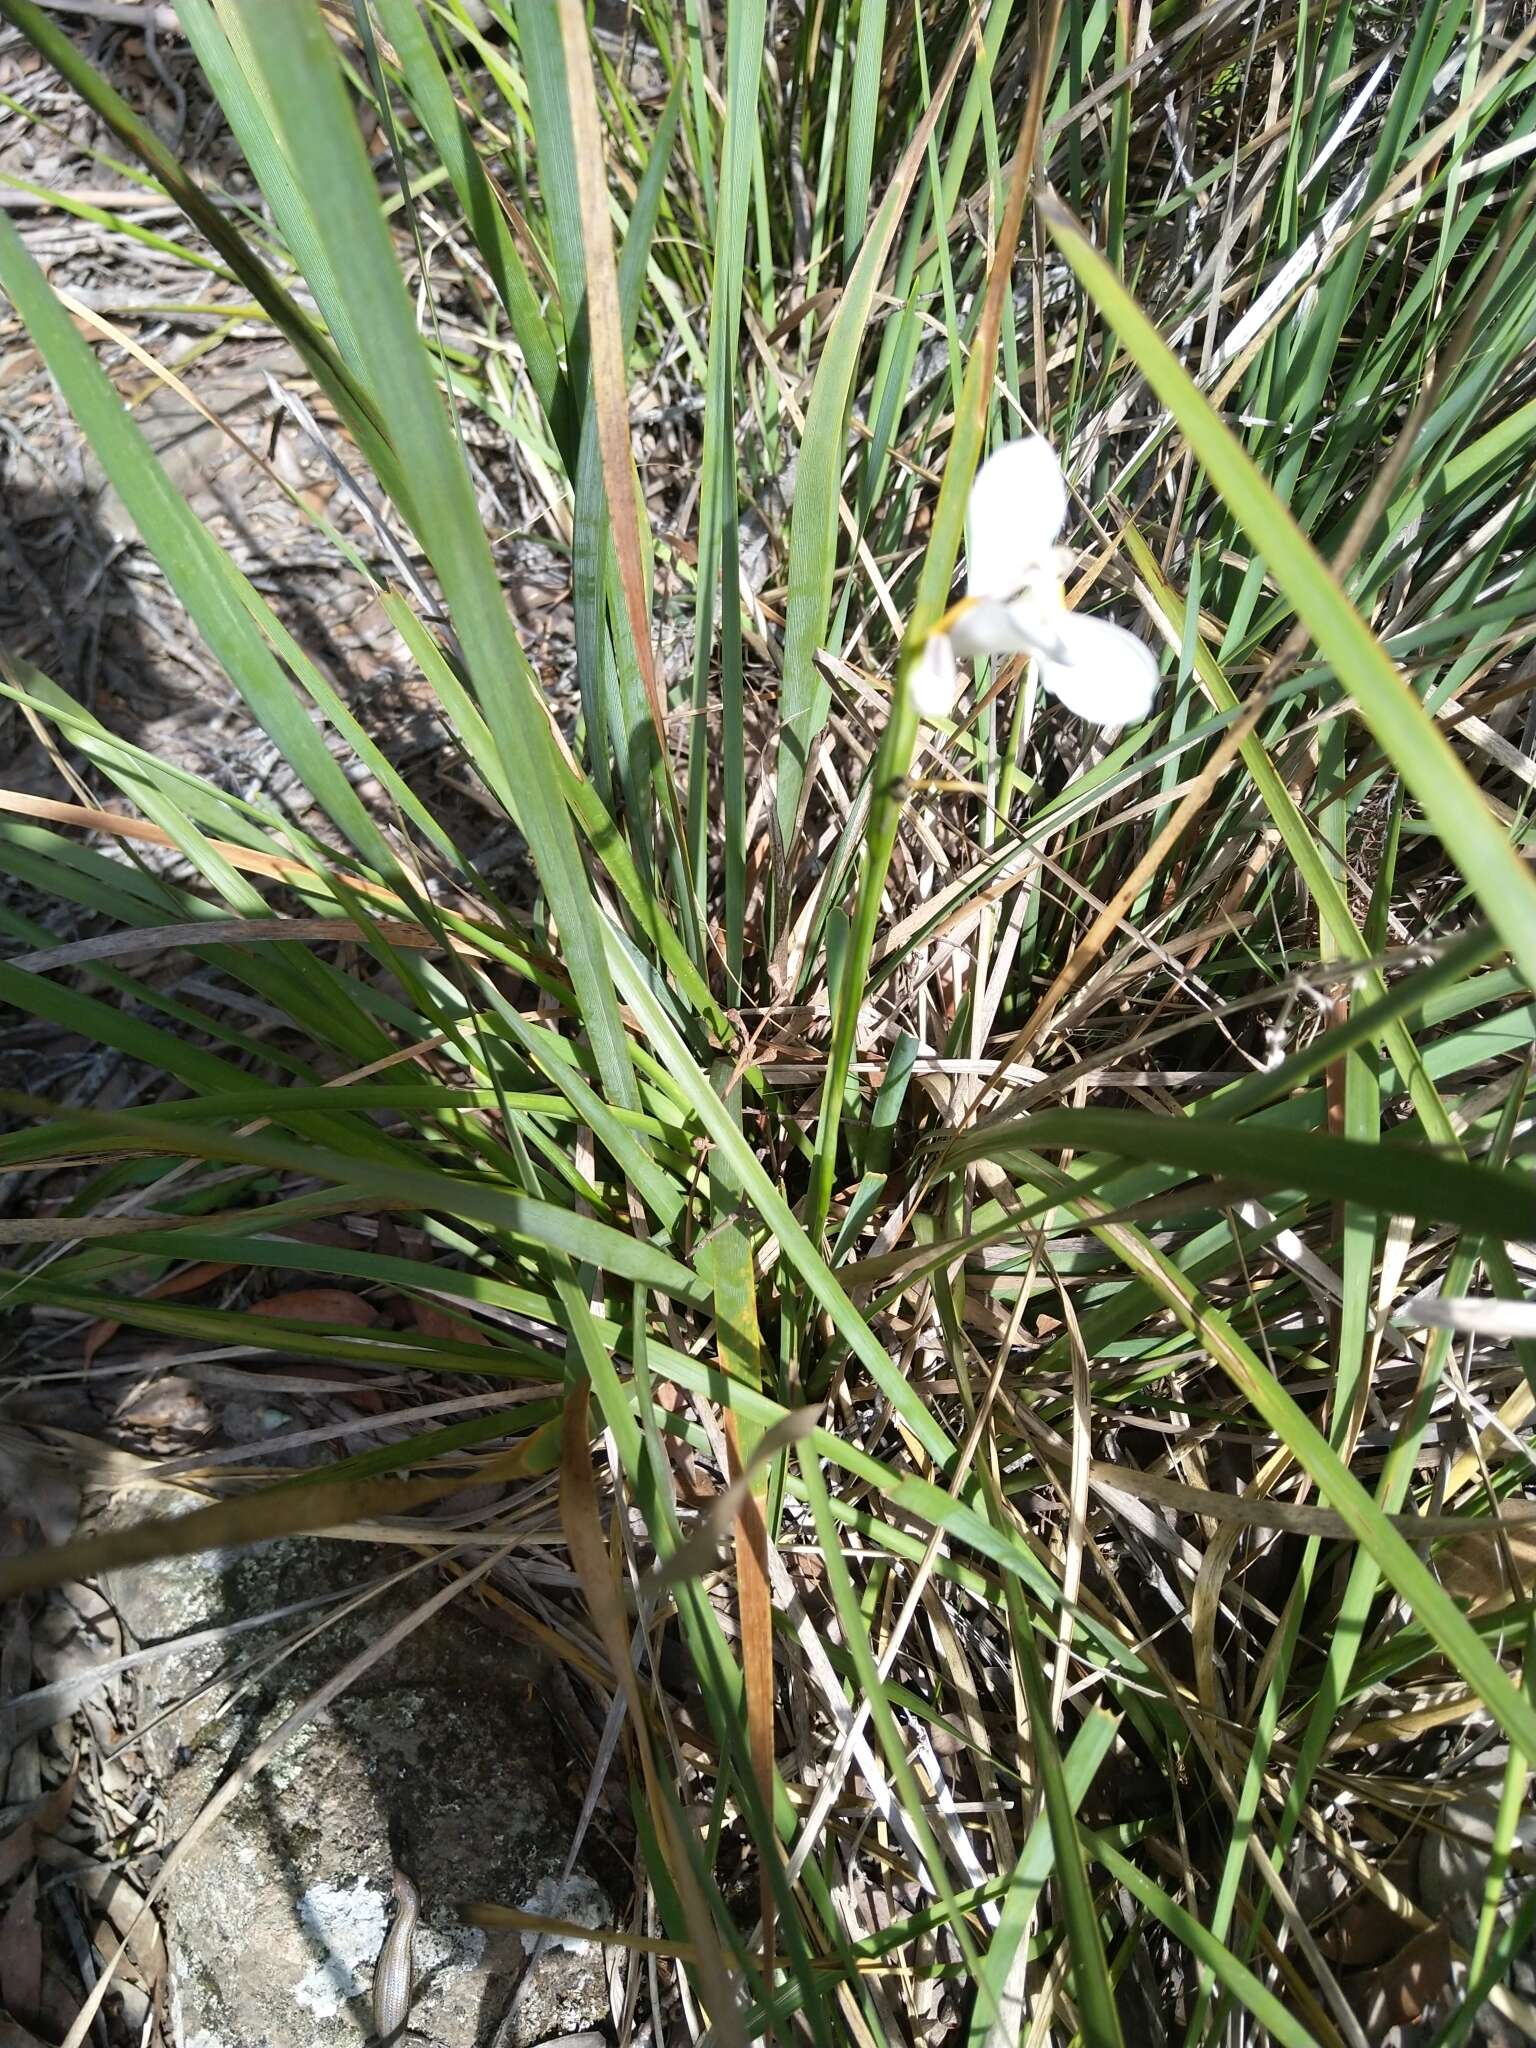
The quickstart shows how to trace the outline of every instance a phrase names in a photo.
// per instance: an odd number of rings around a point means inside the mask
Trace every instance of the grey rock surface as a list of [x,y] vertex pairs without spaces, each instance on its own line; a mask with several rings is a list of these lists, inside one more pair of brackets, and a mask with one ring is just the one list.
[[[1494,1816],[1508,1745],[1497,1745],[1487,1752],[1480,1774],[1479,1796],[1465,1797],[1447,1806],[1423,1832],[1417,1871],[1419,1903],[1448,1929],[1454,1941],[1467,1950],[1475,1938],[1494,1833]],[[1536,2012],[1536,1958],[1528,1951],[1512,1959],[1502,1985],[1507,2011],[1489,2002],[1478,2011],[1468,2036],[1472,2048],[1513,2048],[1532,2037],[1520,2020]],[[1401,2028],[1392,2048],[1427,2048],[1465,1992],[1465,1970],[1459,1965],[1443,2002],[1423,2026]],[[1525,1813],[1516,1824],[1516,1873],[1536,1849],[1536,1815]],[[1515,1887],[1507,1885],[1498,1923],[1502,1929],[1513,1915],[1513,1897],[1528,1890],[1529,1879],[1517,1880]]]
[[[608,2019],[607,1983],[600,1950],[547,1943],[529,1964],[523,1935],[469,1926],[459,1909],[470,1900],[509,1904],[595,1926],[613,1919],[604,1890],[581,1868],[559,1883],[574,1821],[534,1656],[476,1620],[466,1599],[431,1616],[307,1726],[243,1789],[169,1888],[167,1919],[180,2033],[188,2048],[337,2048],[372,2041],[371,1972],[389,1924],[392,1862],[398,1860],[421,1892],[408,2048],[529,2047]],[[231,1771],[316,1688],[441,1584],[430,1568],[346,1611],[314,1606],[166,1666],[162,1689],[177,1700],[214,1680],[163,1724],[156,1755],[177,1840]],[[404,1560],[403,1552],[301,1540],[225,1555],[173,1560],[116,1575],[111,1591],[135,1636],[148,1642],[313,1601],[317,1594],[351,1594]],[[124,1520],[140,1520],[150,1503],[141,1496],[115,1507]]]

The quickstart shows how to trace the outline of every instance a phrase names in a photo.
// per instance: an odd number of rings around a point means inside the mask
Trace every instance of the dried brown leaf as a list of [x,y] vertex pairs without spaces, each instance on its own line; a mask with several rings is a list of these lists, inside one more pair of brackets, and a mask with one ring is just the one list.
[[[1502,1530],[1478,1529],[1456,1537],[1436,1549],[1434,1561],[1443,1586],[1473,1615],[1498,1609],[1522,1597],[1529,1598],[1536,1585],[1536,1527],[1506,1525]],[[1510,1583],[1511,1564],[1519,1583]]]
[[483,1329],[471,1319],[451,1312],[435,1302],[412,1297],[408,1305],[415,1328],[427,1339],[484,1345],[489,1341]]
[[[163,1280],[146,1290],[139,1298],[145,1300],[160,1300],[195,1291],[232,1268],[229,1262],[201,1262]],[[120,1320],[104,1319],[92,1325],[86,1335],[83,1351],[83,1363],[89,1368],[100,1349],[122,1329]]]
[[14,2012],[35,2014],[40,2004],[42,1985],[42,1941],[37,1915],[38,1882],[35,1866],[22,1880],[0,1921],[0,2003]]
[[361,1328],[372,1327],[379,1319],[379,1311],[362,1297],[343,1289],[321,1287],[299,1290],[272,1297],[251,1306],[249,1314],[273,1319],[320,1323],[335,1323]]
[[1359,2010],[1367,2028],[1375,2039],[1392,2026],[1411,2024],[1421,2019],[1440,2000],[1451,1978],[1451,1945],[1448,1930],[1437,1925],[1418,1932],[1389,1963],[1366,1980],[1367,1995]]

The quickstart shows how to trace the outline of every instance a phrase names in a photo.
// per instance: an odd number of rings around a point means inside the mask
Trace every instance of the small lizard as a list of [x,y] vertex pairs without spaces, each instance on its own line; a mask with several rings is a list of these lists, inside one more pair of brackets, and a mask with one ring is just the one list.
[[419,1913],[419,1894],[409,1877],[396,1865],[393,1875],[395,1914],[376,1963],[373,1982],[373,2013],[381,2044],[397,2044],[406,2027],[410,2013],[413,1977],[413,1945]]

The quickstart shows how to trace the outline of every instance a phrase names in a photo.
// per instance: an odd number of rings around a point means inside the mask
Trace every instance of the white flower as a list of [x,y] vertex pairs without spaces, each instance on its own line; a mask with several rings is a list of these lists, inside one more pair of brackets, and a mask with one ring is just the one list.
[[959,683],[954,646],[947,631],[935,630],[927,639],[911,672],[909,686],[913,703],[921,719],[931,722],[949,716],[958,695]]
[[1063,561],[1057,542],[1067,515],[1067,492],[1059,461],[1045,439],[1034,436],[1006,443],[980,467],[973,485],[967,515],[967,595],[944,619],[923,648],[910,680],[914,704],[924,719],[946,716],[959,690],[955,659],[1028,653],[1037,657],[1043,686],[1083,719],[1105,726],[1140,722],[1150,710],[1160,683],[1156,658],[1143,641],[1107,620],[1081,617],[1066,607],[1062,585]]

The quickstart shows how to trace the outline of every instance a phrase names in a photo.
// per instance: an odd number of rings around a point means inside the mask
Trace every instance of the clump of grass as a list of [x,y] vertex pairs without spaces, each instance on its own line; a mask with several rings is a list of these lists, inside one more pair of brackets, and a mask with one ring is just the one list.
[[[614,35],[572,0],[375,0],[342,22],[303,0],[182,1],[179,18],[263,203],[223,206],[29,0],[0,2],[124,153],[181,208],[200,291],[284,337],[403,543],[360,558],[476,789],[526,846],[525,887],[492,888],[356,710],[171,488],[112,384],[132,334],[87,332],[0,217],[0,284],[196,631],[308,793],[302,819],[167,768],[14,657],[3,688],[71,765],[56,799],[0,794],[0,855],[35,900],[6,914],[5,1000],[136,1063],[136,1107],[24,1117],[0,1149],[25,1188],[9,1300],[214,1344],[252,1341],[239,1288],[304,1272],[421,1305],[417,1329],[272,1325],[270,1344],[532,1397],[323,1467],[324,1485],[272,1490],[221,1467],[227,1499],[174,1524],[179,1546],[352,1521],[463,1486],[559,1473],[560,1531],[629,1722],[639,1840],[663,1959],[632,1959],[652,2020],[730,2041],[1360,2041],[1418,2019],[1459,2041],[1487,2002],[1520,2023],[1505,1884],[1536,1728],[1522,1666],[1531,1610],[1528,1112],[1536,892],[1526,859],[1532,561],[1532,36],[1515,9],[1151,9],[636,6]],[[1021,661],[984,669],[952,714],[919,723],[906,677],[951,594],[970,479],[986,449],[1031,428],[1062,450],[1073,488],[1074,604],[1136,620],[1164,666],[1151,719],[1105,738],[1054,706]],[[579,717],[559,730],[510,614],[464,445],[496,434],[569,557]],[[1466,1798],[1490,1806],[1491,1870],[1426,1979],[1414,1863]],[[704,1714],[686,1747],[651,1693],[668,1636],[692,1658]],[[104,1544],[0,1566],[10,1591],[105,1562]],[[222,1268],[225,1306],[167,1294],[190,1264]],[[204,965],[194,1005],[157,973],[173,946]],[[1387,1930],[1364,1963],[1352,1921],[1367,1905]],[[1502,1744],[1502,1797],[1476,1767]]]

